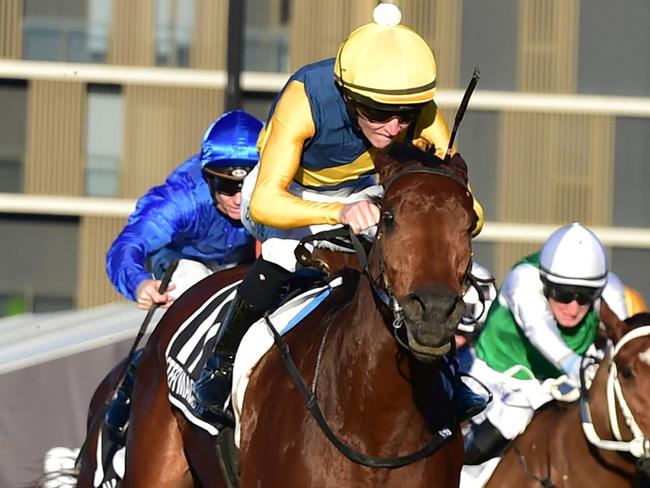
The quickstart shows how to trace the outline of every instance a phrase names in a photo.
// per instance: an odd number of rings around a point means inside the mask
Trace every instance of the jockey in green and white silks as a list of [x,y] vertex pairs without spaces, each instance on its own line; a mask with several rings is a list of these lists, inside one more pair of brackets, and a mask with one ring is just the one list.
[[597,236],[579,223],[563,226],[553,233],[539,252],[521,259],[506,276],[498,296],[490,310],[477,344],[477,359],[470,373],[490,387],[495,399],[485,412],[488,421],[506,439],[513,439],[524,431],[537,408],[551,399],[547,389],[542,387],[543,380],[567,375],[570,382],[578,384],[582,357],[591,351],[598,332],[600,322],[598,313],[600,300],[604,299],[617,316],[623,319],[627,317],[623,282],[608,269],[606,251]]

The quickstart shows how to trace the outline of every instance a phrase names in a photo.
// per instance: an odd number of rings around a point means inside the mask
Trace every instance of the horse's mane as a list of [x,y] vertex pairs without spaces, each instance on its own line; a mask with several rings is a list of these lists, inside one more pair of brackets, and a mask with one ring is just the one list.
[[636,314],[629,317],[623,321],[632,328],[635,328],[647,325],[650,325],[650,312],[640,312]]
[[393,163],[397,168],[401,167],[405,164],[414,164],[432,168],[443,166],[448,168],[459,176],[467,183],[468,179],[468,169],[466,163],[458,152],[452,156],[442,159],[436,155],[432,148],[424,150],[409,141],[395,141],[384,150],[379,152],[375,162],[377,167],[382,167]]

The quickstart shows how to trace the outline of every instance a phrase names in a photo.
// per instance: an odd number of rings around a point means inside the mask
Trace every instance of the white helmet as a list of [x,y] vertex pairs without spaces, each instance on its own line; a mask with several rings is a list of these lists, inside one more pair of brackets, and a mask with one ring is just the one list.
[[560,228],[551,234],[543,246],[540,255],[540,276],[553,283],[596,288],[603,288],[607,280],[608,268],[608,261],[605,249],[599,238],[591,231],[579,223],[574,223]]

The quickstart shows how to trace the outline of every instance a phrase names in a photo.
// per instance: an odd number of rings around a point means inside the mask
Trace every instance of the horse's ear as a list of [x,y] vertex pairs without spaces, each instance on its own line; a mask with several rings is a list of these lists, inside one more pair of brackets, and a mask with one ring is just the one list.
[[605,326],[608,337],[616,344],[624,334],[629,331],[630,327],[624,321],[620,320],[610,308],[604,299],[601,299],[600,304],[600,319]]
[[465,161],[459,153],[455,153],[454,155],[449,158],[445,159],[445,163],[449,164],[449,167],[455,172],[466,182],[468,181],[468,169],[467,165]]

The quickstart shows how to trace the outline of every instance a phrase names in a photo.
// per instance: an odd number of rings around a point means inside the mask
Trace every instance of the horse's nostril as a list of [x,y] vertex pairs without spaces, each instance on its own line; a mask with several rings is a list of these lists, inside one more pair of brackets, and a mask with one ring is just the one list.
[[458,308],[461,304],[464,305],[464,303],[460,297],[456,297],[456,299],[451,302],[449,307],[447,311],[447,317],[450,317],[455,314]]
[[462,315],[461,306],[465,307],[461,297],[447,289],[441,290],[435,290],[421,290],[406,297],[402,303],[406,317],[412,321],[423,321],[430,322],[435,321],[442,322],[446,322],[450,320],[460,320],[459,314]]
[[403,309],[406,316],[412,320],[421,320],[423,317],[425,312],[425,308],[423,303],[416,294],[412,294],[406,298],[403,305]]

